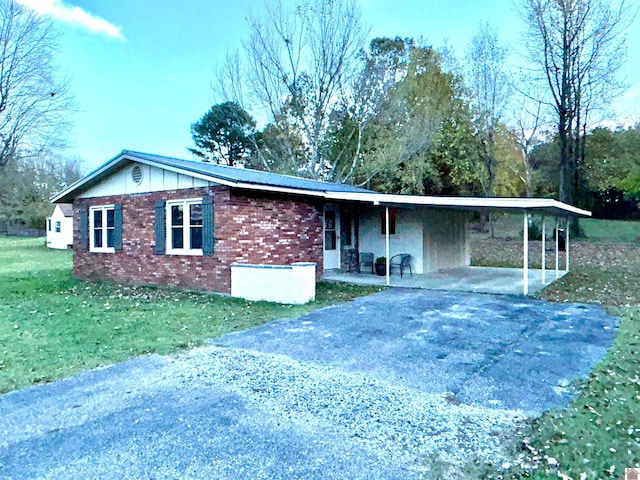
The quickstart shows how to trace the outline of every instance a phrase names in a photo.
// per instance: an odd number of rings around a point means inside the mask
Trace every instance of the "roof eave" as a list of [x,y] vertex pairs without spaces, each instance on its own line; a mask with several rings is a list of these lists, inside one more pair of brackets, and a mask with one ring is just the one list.
[[231,187],[252,190],[267,191],[271,192],[319,197],[325,197],[326,191],[307,190],[283,187],[278,187],[230,180],[229,177],[214,175],[208,175],[185,168],[176,167],[160,162],[137,156],[125,150],[102,166],[90,173],[50,199],[50,203],[67,203],[75,198],[72,194],[79,191],[85,186],[95,183],[103,176],[107,174],[114,169],[124,161],[133,161],[174,172],[192,176],[207,181]]
[[358,201],[371,204],[375,206],[391,206],[404,207],[408,206],[470,210],[523,211],[546,213],[555,216],[591,216],[591,212],[551,199],[507,198],[496,197],[492,198],[478,197],[442,197],[387,194],[377,194],[342,192],[331,192],[327,194],[328,199]]

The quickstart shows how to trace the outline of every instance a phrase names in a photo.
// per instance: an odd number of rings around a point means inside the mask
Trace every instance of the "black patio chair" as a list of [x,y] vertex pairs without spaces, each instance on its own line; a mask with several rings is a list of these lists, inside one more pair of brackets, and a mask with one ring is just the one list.
[[398,254],[393,256],[390,261],[389,268],[390,274],[395,267],[400,270],[401,279],[403,276],[403,272],[407,267],[412,277],[411,260],[411,254]]
[[366,270],[370,269],[372,274],[374,273],[374,254],[369,252],[363,252],[359,254],[359,258],[358,273],[362,272],[360,266],[364,266],[368,269]]

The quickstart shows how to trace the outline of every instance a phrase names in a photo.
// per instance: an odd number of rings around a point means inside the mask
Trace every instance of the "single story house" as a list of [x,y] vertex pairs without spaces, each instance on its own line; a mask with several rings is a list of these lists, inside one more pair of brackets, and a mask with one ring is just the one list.
[[47,247],[57,249],[67,249],[73,245],[73,205],[64,203],[55,204],[52,214],[46,219],[46,239]]
[[398,253],[410,253],[412,272],[418,274],[470,264],[469,222],[472,211],[485,209],[543,213],[557,218],[590,213],[551,199],[520,199],[391,195],[347,185],[153,155],[126,150],[52,198],[53,203],[74,203],[74,275],[81,279],[104,279],[133,284],[161,285],[234,294],[241,291],[240,283],[250,282],[257,272],[246,273],[244,267],[257,266],[267,275],[266,286],[247,285],[243,292],[264,289],[274,291],[302,285],[294,272],[284,284],[275,270],[297,266],[306,272],[315,263],[315,279],[321,278],[326,271],[354,271],[358,269],[359,252],[369,252],[389,258]]

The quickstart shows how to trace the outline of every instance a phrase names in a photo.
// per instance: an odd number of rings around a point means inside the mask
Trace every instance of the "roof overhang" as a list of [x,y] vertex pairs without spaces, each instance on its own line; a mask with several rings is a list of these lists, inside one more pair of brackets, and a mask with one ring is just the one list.
[[425,196],[387,194],[378,193],[372,194],[368,193],[330,192],[325,195],[326,199],[369,203],[375,206],[402,207],[424,207],[457,209],[473,211],[489,210],[494,211],[525,211],[556,216],[591,216],[591,212],[556,200],[544,198],[505,198]]
[[327,192],[256,184],[237,181],[224,176],[203,174],[187,168],[181,168],[154,161],[129,154],[125,151],[60,192],[50,199],[50,203],[64,203],[71,202],[79,194],[97,183],[102,179],[118,170],[129,162],[135,162],[201,179],[222,185],[236,188],[307,196],[324,197]]
[[81,193],[130,162],[135,162],[190,176],[221,185],[242,189],[314,197],[332,201],[344,201],[373,204],[373,206],[446,208],[473,211],[483,210],[504,211],[525,211],[556,216],[591,216],[591,212],[552,199],[538,198],[497,198],[426,196],[387,194],[372,192],[342,192],[300,189],[243,182],[227,176],[208,174],[155,161],[125,150],[103,165],[51,198],[51,203],[69,203]]

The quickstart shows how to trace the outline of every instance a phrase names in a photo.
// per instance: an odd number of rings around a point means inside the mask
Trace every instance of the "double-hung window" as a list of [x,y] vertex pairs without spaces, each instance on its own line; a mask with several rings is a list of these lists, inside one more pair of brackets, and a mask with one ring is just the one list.
[[89,244],[91,252],[97,252],[110,253],[115,252],[115,207],[112,205],[108,206],[99,206],[91,207],[89,213],[89,229],[90,233]]
[[167,253],[172,254],[195,255],[202,255],[203,237],[203,227],[202,198],[195,199],[167,201],[166,215],[167,235]]

